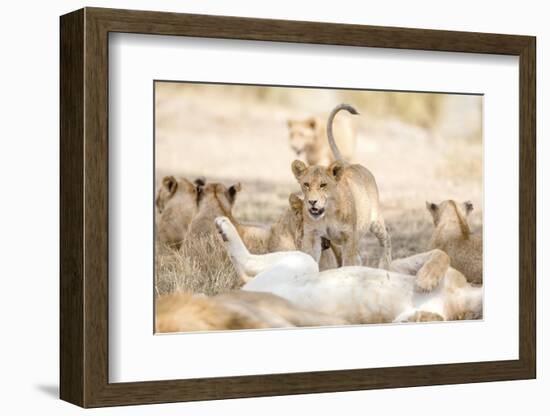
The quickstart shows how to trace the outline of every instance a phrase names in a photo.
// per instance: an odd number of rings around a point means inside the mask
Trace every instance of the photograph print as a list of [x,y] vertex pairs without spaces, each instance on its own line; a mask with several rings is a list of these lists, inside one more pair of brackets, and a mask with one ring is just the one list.
[[202,83],[171,81],[154,81],[154,97],[155,211],[155,333],[165,333],[454,321],[483,319],[483,95],[475,94]]

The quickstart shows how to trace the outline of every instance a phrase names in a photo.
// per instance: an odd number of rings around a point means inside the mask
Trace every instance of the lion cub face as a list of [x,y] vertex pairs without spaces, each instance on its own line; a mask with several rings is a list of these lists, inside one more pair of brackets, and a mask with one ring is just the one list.
[[315,118],[309,118],[304,120],[288,120],[287,124],[289,131],[290,146],[297,156],[300,156],[307,153],[314,145],[317,135],[317,126],[318,120]]
[[333,198],[337,184],[340,179],[343,167],[341,162],[335,162],[328,167],[318,166],[306,166],[304,162],[296,160],[292,164],[292,172],[300,185],[304,196],[304,204],[310,218],[314,220],[319,220],[323,218]]

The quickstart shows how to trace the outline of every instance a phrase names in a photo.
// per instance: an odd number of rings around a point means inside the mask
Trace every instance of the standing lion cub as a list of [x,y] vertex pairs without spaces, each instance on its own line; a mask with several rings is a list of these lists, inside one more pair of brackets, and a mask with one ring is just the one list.
[[332,111],[329,117],[327,128],[328,142],[336,161],[327,167],[318,165],[308,167],[303,161],[295,160],[292,164],[292,171],[304,194],[304,239],[302,249],[319,262],[321,251],[321,237],[325,237],[333,243],[342,246],[342,266],[361,265],[363,261],[360,251],[360,242],[370,231],[376,236],[384,250],[383,256],[379,264],[380,268],[387,268],[391,262],[391,240],[380,211],[378,188],[374,177],[370,171],[363,166],[346,162],[336,144],[333,136],[332,123],[335,116],[340,110],[345,110],[353,114],[359,114],[351,105],[341,104]]
[[483,280],[482,243],[482,236],[477,234],[472,233],[466,219],[473,210],[473,204],[469,201],[459,204],[452,200],[448,200],[437,204],[426,201],[426,207],[432,216],[435,227],[429,248],[442,250],[448,254],[451,260],[451,266],[461,272],[466,277],[469,282],[474,283],[481,284]]

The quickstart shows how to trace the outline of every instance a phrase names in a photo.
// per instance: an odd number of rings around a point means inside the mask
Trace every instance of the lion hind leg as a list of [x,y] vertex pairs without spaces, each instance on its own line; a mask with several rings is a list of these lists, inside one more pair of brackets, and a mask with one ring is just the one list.
[[431,251],[427,260],[418,271],[416,275],[416,289],[422,291],[430,291],[439,285],[440,281],[445,275],[450,265],[450,257],[444,252],[438,249]]
[[342,247],[342,266],[358,266],[362,265],[362,258],[359,252],[359,245],[357,241],[354,237],[351,237],[345,241]]
[[390,270],[399,273],[416,276],[415,287],[421,291],[430,291],[437,287],[441,280],[447,272],[450,265],[450,258],[446,253],[438,249],[435,249],[430,251],[418,254],[405,258],[392,261],[390,266]]

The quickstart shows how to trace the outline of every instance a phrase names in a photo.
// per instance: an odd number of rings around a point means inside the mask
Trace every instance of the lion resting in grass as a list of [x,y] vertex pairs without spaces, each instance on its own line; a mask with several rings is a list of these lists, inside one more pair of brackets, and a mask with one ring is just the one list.
[[[320,117],[310,117],[310,118],[298,120],[288,120],[287,124],[289,131],[290,146],[298,157],[304,156],[309,165],[320,165],[327,166],[336,160],[326,140],[327,132],[327,123]],[[353,160],[356,147],[356,132],[351,120],[348,118],[341,118],[334,123],[334,130],[336,131],[337,143],[343,159],[349,162]]]
[[459,204],[452,200],[448,200],[437,204],[426,201],[426,206],[432,217],[435,228],[431,239],[430,248],[439,249],[445,251],[450,257],[451,266],[465,275],[469,282],[481,284],[483,280],[483,264],[482,253],[483,249],[482,236],[477,234],[472,233],[466,219],[473,210],[473,204],[469,201]]
[[270,328],[295,327],[346,324],[344,320],[327,316],[301,308],[282,298],[273,294],[265,293],[256,293],[248,291],[234,291],[210,297],[202,295],[193,295],[186,293],[178,293],[160,296],[156,302],[155,328],[157,333],[178,332]]
[[213,219],[220,215],[232,218],[232,209],[238,193],[241,189],[241,184],[239,183],[227,187],[220,183],[208,183],[203,188],[199,195],[197,212],[190,223],[189,228],[189,233],[194,236],[214,234],[215,230]]
[[158,220],[158,236],[161,242],[168,244],[177,248],[181,243],[187,233],[189,225],[196,214],[198,210],[198,201],[201,190],[205,183],[205,178],[198,178],[192,183],[185,178],[176,178],[173,176],[165,176],[162,181],[155,201],[159,215]]
[[354,324],[435,320],[475,319],[482,317],[482,306],[483,288],[472,286],[460,272],[449,266],[449,256],[441,250],[434,250],[392,262],[390,271],[365,267],[345,267],[319,272],[317,262],[310,256],[300,251],[275,252],[262,255],[254,255],[249,252],[228,218],[222,217],[216,219],[216,226],[224,242],[228,253],[235,267],[251,277],[241,290],[274,294],[299,307]]
[[344,109],[353,114],[358,114],[354,108],[345,104],[337,106],[331,113],[328,122],[328,141],[336,160],[328,167],[316,165],[307,167],[302,161],[296,160],[292,163],[292,171],[304,194],[304,238],[302,250],[319,262],[321,250],[320,237],[325,237],[333,243],[342,247],[342,266],[359,265],[363,263],[359,244],[369,231],[375,235],[384,249],[383,257],[380,262],[379,267],[387,268],[391,261],[391,240],[380,211],[378,188],[374,177],[370,171],[361,165],[345,162],[334,140],[332,129],[332,122],[337,112]]

